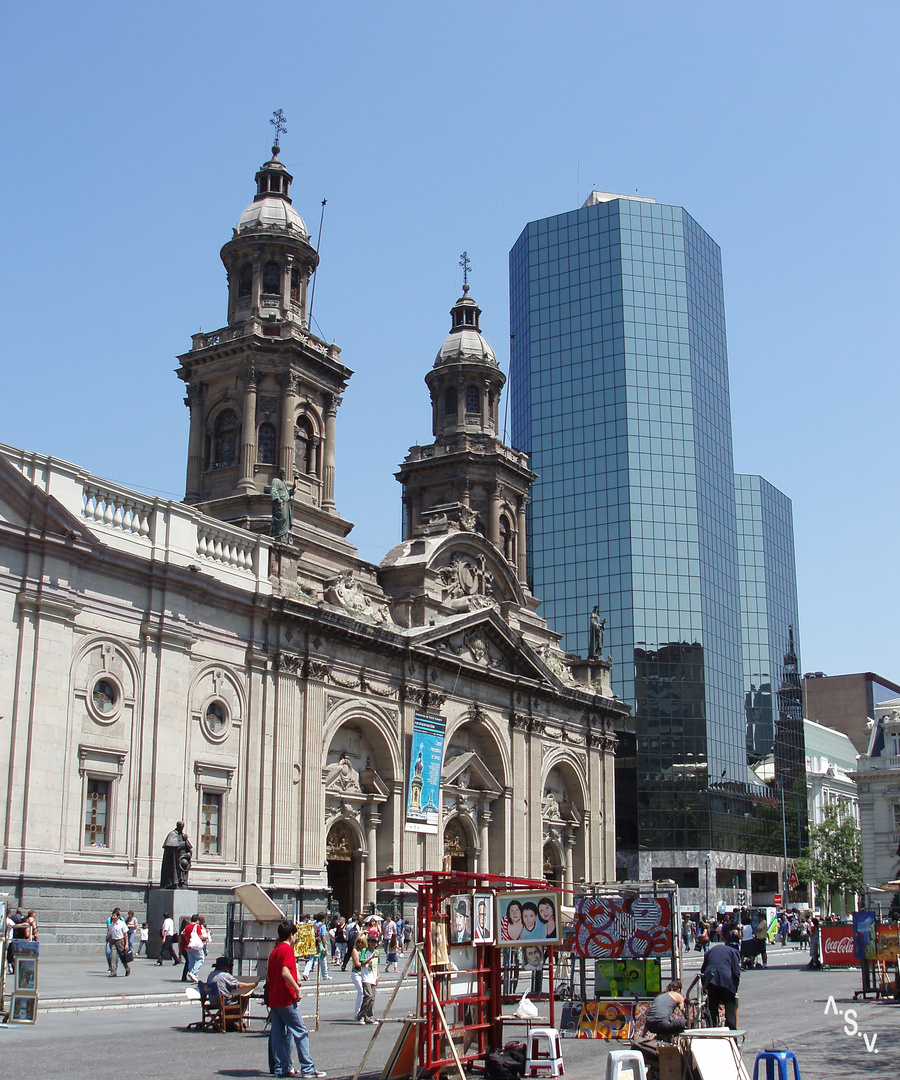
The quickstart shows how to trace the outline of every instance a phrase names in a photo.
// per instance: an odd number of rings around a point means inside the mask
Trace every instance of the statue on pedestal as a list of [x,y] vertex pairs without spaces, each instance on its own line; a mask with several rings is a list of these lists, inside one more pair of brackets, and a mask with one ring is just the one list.
[[265,491],[271,494],[272,504],[271,520],[269,534],[275,540],[282,543],[290,543],[292,538],[292,500],[295,490],[295,485],[289,488],[286,483],[285,469],[279,469],[276,477],[270,486],[266,486]]
[[590,641],[588,655],[588,660],[602,659],[602,651],[603,649],[606,620],[600,618],[599,611],[599,605],[595,605],[590,617]]
[[187,888],[193,848],[189,840],[184,833],[184,822],[178,821],[174,830],[167,835],[163,845],[163,856],[161,874],[160,887],[167,889]]

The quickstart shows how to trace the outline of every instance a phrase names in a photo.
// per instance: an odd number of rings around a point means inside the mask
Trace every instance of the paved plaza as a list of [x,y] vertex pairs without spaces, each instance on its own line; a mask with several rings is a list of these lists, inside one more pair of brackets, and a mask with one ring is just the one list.
[[[253,1023],[250,1033],[225,1035],[184,1030],[199,1014],[199,1004],[186,1002],[178,968],[137,960],[131,978],[108,979],[101,954],[94,958],[42,959],[39,976],[42,1009],[35,1025],[0,1028],[0,1056],[3,1077],[49,1080],[60,1077],[102,1080],[132,1075],[144,1080],[183,1076],[192,1079],[267,1077],[266,1041],[261,1020]],[[757,1050],[771,1046],[794,1050],[799,1060],[803,1080],[897,1077],[900,1072],[900,1004],[851,999],[861,982],[857,969],[808,972],[805,954],[773,947],[768,969],[744,973],[740,990],[740,1027],[747,1032],[744,1058],[750,1073]],[[315,1064],[333,1079],[352,1077],[374,1032],[351,1021],[355,994],[347,975],[337,972],[333,980],[319,986],[319,1031],[310,1035]],[[567,1080],[602,1080],[610,1044],[594,1040],[566,1040],[563,1045]],[[365,1076],[378,1075],[396,1036],[397,1025],[386,1025],[367,1063]],[[382,1015],[398,976],[385,974],[379,989],[375,1015]],[[412,983],[400,991],[394,1012],[401,1017],[415,1006]],[[314,1025],[315,983],[304,984],[304,1012],[312,1032]],[[692,954],[685,965],[688,982],[699,969],[699,957]],[[842,1015],[826,1009],[831,995]]]

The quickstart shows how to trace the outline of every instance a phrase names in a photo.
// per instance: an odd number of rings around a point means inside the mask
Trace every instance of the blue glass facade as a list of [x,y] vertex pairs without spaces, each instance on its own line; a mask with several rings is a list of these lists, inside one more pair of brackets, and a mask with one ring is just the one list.
[[799,669],[798,610],[792,508],[790,499],[760,476],[736,474],[735,481],[740,567],[745,706],[748,759],[753,765],[774,753],[780,701],[787,705],[779,691],[791,674],[785,672],[785,656],[793,654]]
[[529,453],[537,476],[529,512],[529,580],[550,625],[563,634],[567,650],[587,654],[589,614],[595,603],[607,619],[606,648],[613,661],[614,691],[635,709],[634,791],[636,831],[624,843],[645,849],[717,848],[741,851],[740,822],[748,809],[738,552],[723,288],[719,247],[681,207],[617,197],[527,225],[510,254],[512,442]]

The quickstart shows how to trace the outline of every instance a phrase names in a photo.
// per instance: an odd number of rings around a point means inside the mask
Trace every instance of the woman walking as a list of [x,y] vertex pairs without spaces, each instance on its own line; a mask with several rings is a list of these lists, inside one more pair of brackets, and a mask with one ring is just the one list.
[[355,1018],[359,1024],[375,1023],[373,1013],[376,989],[379,979],[378,965],[379,961],[377,939],[371,942],[366,934],[360,934],[354,943],[351,955],[352,969],[351,979],[357,991]]

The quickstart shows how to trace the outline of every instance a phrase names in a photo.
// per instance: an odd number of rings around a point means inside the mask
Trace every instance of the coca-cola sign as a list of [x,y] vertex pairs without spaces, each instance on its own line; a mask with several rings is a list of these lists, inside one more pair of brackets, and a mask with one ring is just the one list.
[[859,966],[859,962],[854,955],[852,926],[822,926],[820,932],[823,964],[834,966]]

